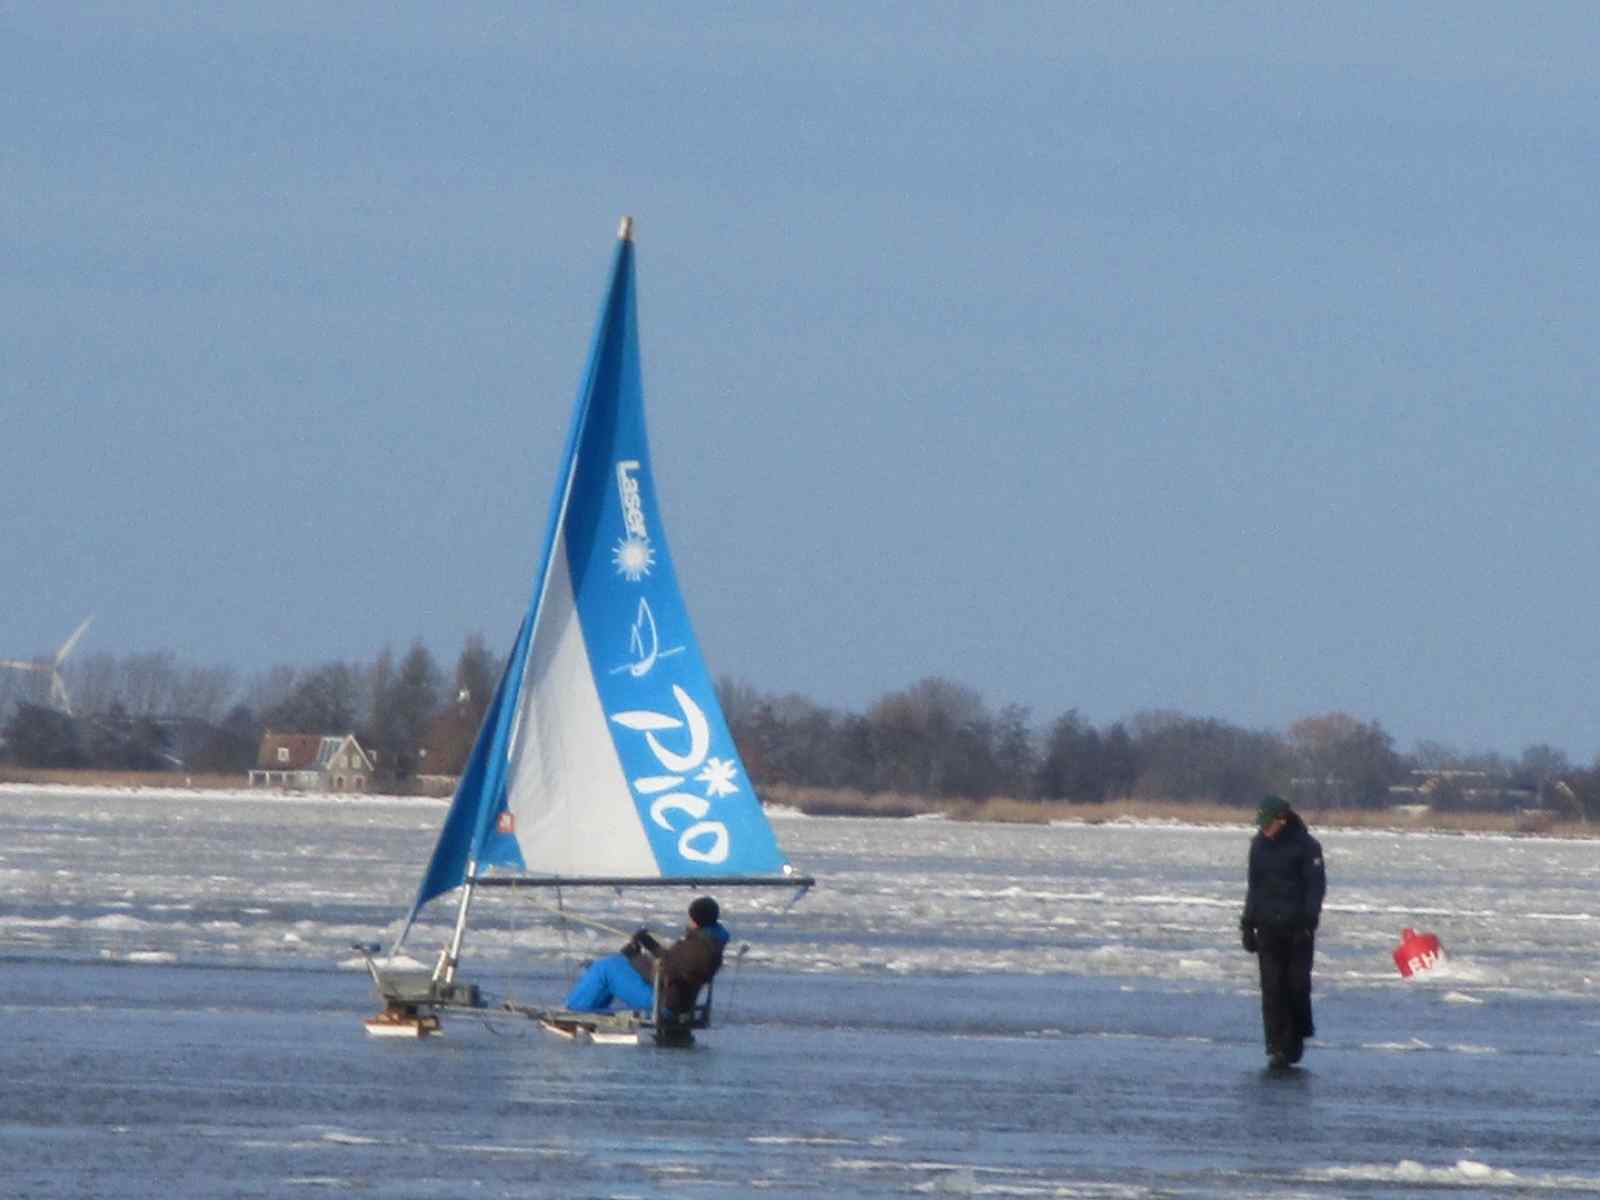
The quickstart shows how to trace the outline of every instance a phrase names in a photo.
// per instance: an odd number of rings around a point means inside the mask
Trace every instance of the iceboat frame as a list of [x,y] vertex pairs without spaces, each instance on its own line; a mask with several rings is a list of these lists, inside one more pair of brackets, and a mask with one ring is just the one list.
[[688,1015],[664,1014],[660,1009],[660,986],[653,987],[653,1011],[648,1014],[633,1010],[598,1012],[551,1009],[506,1004],[504,1008],[534,1020],[546,1031],[579,1043],[605,1045],[635,1045],[652,1044],[663,1047],[686,1048],[695,1045],[694,1031],[710,1028],[714,991],[714,979],[707,982]]
[[374,957],[374,946],[358,944],[355,948],[360,951],[379,998],[385,1004],[383,1010],[363,1022],[368,1034],[375,1037],[417,1039],[442,1034],[441,1010],[482,1011],[486,1007],[477,985],[437,979],[434,972],[423,969],[385,970]]

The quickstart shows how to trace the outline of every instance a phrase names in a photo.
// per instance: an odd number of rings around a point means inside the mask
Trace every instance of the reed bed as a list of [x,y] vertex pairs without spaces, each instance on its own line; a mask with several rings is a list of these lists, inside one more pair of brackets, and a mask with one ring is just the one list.
[[237,773],[202,773],[175,771],[158,772],[91,769],[34,768],[0,765],[0,784],[30,784],[101,788],[144,789],[235,790],[249,786],[247,776]]
[[[1253,809],[1205,801],[1157,800],[1124,798],[1097,804],[1030,801],[1001,796],[978,799],[958,799],[898,793],[774,785],[762,787],[763,798],[769,804],[790,807],[811,816],[844,816],[900,819],[937,814],[956,821],[1042,825],[1057,822],[1096,824],[1127,822],[1225,826],[1250,824]],[[1561,837],[1592,837],[1600,835],[1600,826],[1591,827],[1580,815],[1557,814],[1544,809],[1515,812],[1437,812],[1420,805],[1384,809],[1306,808],[1302,813],[1313,829],[1411,830],[1468,834],[1532,834]],[[241,774],[52,769],[0,766],[0,784],[33,784],[130,789],[239,790],[249,785]],[[449,787],[433,779],[382,789],[390,793],[450,795]]]
[[[814,816],[856,816],[900,818],[938,813],[950,820],[1020,824],[1137,822],[1200,825],[1250,825],[1254,809],[1205,801],[1121,799],[1095,804],[1028,801],[996,796],[977,800],[921,797],[899,793],[879,793],[772,785],[762,789],[766,802],[786,806]],[[1307,808],[1302,815],[1314,829],[1410,830],[1461,833],[1537,834],[1549,836],[1589,837],[1598,832],[1578,816],[1567,817],[1543,810],[1518,812],[1438,812],[1419,806],[1383,809]]]

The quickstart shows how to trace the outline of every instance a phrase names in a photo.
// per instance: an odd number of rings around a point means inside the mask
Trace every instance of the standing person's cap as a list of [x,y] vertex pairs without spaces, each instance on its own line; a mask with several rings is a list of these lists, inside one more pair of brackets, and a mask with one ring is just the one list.
[[1288,815],[1290,811],[1290,805],[1281,797],[1270,794],[1264,797],[1257,809],[1255,822],[1258,828],[1263,828],[1274,820]]
[[702,896],[693,901],[688,908],[688,914],[697,926],[704,928],[716,923],[719,918],[720,911],[717,902],[709,896]]

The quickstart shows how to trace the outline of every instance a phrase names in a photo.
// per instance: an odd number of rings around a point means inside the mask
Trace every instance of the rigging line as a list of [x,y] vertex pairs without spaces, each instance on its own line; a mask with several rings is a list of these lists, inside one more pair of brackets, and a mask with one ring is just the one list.
[[[535,907],[560,918],[564,921],[587,926],[619,937],[625,940],[631,939],[633,933],[565,909],[560,906],[560,894],[558,890],[556,907],[535,903]],[[562,926],[563,946],[567,941],[566,925]]]
[[741,944],[735,955],[735,968],[729,984],[727,1002],[723,1007],[725,1011],[725,1017],[732,1017],[734,995],[745,956],[751,948],[749,942]]
[[492,1021],[487,1014],[479,1014],[478,1018],[487,1030],[498,1038],[524,1040],[530,1035],[525,1028],[520,1032],[514,1033],[499,1027]]
[[[571,944],[569,925],[565,919],[558,921],[562,947],[561,961],[565,967],[567,987],[569,991],[578,979],[579,965]],[[567,915],[564,908],[564,893],[559,883],[554,890],[555,900],[555,913],[563,919]],[[548,905],[535,905],[539,908],[548,911]]]

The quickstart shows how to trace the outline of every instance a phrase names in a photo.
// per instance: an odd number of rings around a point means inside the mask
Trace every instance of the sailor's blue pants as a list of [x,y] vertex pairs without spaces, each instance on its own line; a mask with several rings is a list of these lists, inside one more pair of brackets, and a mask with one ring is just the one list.
[[572,988],[565,1001],[565,1007],[571,1011],[600,1012],[609,1011],[616,1000],[626,1008],[648,1012],[653,1008],[653,992],[651,984],[644,979],[624,955],[618,953],[594,960]]

